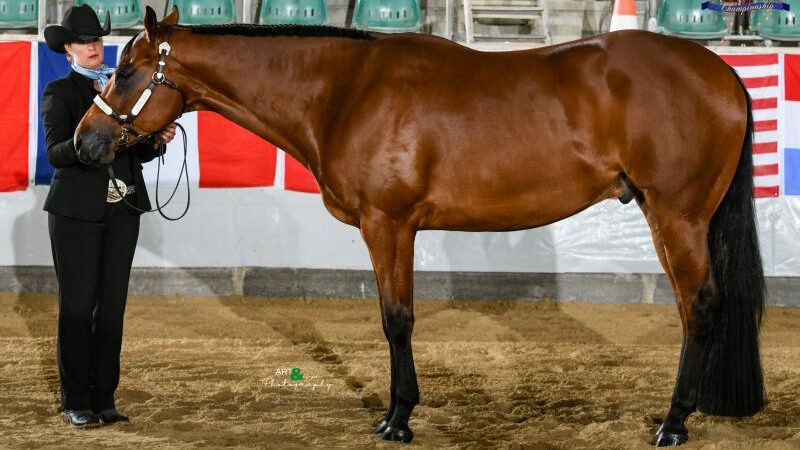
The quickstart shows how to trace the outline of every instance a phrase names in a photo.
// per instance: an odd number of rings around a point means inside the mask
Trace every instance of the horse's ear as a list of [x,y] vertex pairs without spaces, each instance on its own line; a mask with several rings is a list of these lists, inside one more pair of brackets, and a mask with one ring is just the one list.
[[173,7],[167,16],[163,19],[162,24],[170,25],[174,25],[178,23],[178,21],[179,15],[177,6],[173,6]]
[[146,9],[144,20],[145,35],[148,41],[152,42],[156,41],[155,40],[157,29],[157,19],[155,11],[148,5]]

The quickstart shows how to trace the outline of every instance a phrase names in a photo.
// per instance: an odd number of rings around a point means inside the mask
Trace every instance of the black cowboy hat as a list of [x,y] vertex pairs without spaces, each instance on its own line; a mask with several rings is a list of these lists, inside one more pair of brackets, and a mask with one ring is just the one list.
[[60,53],[65,53],[64,44],[76,41],[87,41],[110,34],[110,12],[106,10],[105,25],[101,28],[98,17],[92,8],[87,3],[80,6],[75,6],[68,8],[64,15],[61,25],[48,25],[44,30],[44,35],[47,45],[54,51]]

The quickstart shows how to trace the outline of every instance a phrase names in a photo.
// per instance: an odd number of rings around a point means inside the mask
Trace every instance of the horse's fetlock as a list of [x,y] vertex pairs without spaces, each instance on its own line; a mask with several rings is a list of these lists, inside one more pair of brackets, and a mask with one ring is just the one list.
[[418,390],[417,392],[413,393],[406,394],[398,393],[397,398],[398,402],[404,405],[410,406],[414,406],[419,404],[420,398]]

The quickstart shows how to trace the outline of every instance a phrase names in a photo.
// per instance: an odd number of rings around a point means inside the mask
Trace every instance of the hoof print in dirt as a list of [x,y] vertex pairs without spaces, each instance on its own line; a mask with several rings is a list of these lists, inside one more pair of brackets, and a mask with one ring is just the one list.
[[413,434],[409,428],[402,429],[397,427],[387,427],[383,433],[380,436],[381,439],[389,441],[396,441],[405,443],[409,443],[413,438]]
[[665,432],[660,430],[657,434],[656,444],[655,442],[656,447],[660,447],[677,446],[684,444],[688,441],[688,434]]

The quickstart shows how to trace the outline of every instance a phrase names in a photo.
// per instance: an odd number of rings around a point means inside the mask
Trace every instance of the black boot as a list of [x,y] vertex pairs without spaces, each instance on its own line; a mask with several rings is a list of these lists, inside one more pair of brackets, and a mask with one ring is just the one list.
[[128,417],[120,413],[114,407],[109,409],[101,410],[99,414],[100,421],[104,424],[108,424],[120,421],[129,422],[130,420]]
[[65,410],[63,416],[64,422],[76,428],[88,428],[101,426],[100,417],[91,410]]

